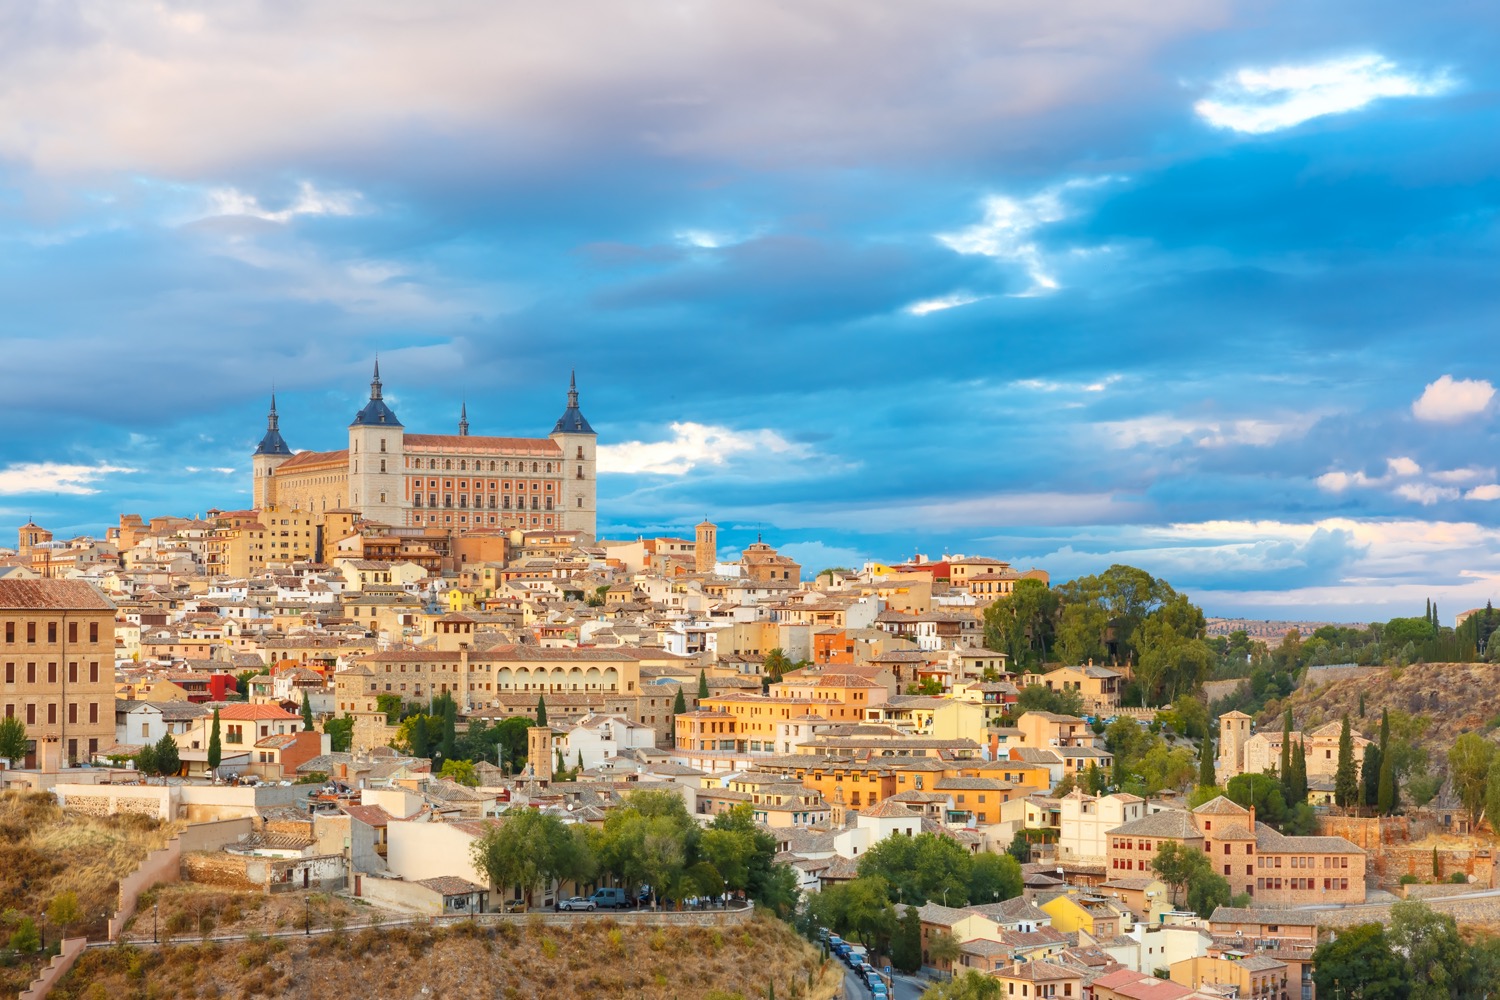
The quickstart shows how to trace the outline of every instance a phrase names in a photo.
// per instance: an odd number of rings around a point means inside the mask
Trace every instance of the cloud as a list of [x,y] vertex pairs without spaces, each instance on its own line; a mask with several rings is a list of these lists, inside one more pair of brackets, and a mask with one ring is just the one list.
[[1455,83],[1445,71],[1423,74],[1405,70],[1379,54],[1362,54],[1307,64],[1242,69],[1213,85],[1208,96],[1194,104],[1195,113],[1215,127],[1252,134],[1263,134],[1291,127],[1314,118],[1357,110],[1381,98],[1435,96],[1451,90]]
[[1453,379],[1451,375],[1445,374],[1435,381],[1427,385],[1422,394],[1412,405],[1412,412],[1417,419],[1428,422],[1453,423],[1483,412],[1495,395],[1495,389],[1489,381],[1480,379]]
[[1102,422],[1096,426],[1119,447],[1128,448],[1141,446],[1162,447],[1187,442],[1199,448],[1219,448],[1235,445],[1266,447],[1288,438],[1305,434],[1313,418],[1300,416],[1280,419],[1250,418],[1223,420],[1198,420],[1160,415],[1151,415],[1127,420]]
[[991,195],[983,201],[984,215],[982,221],[959,231],[935,234],[938,241],[959,254],[984,256],[1021,266],[1032,284],[1022,295],[1044,294],[1062,287],[1035,236],[1042,227],[1067,219],[1076,214],[1076,209],[1067,204],[1065,195],[1099,186],[1115,179],[1110,176],[1090,179],[1075,179],[1051,186],[1027,198],[1016,198],[1004,195]]
[[1459,484],[1482,479],[1493,479],[1496,473],[1494,468],[1465,467],[1448,470],[1438,470],[1430,473],[1430,478],[1435,481],[1445,483]]
[[347,216],[357,214],[361,208],[363,195],[352,191],[320,192],[311,182],[303,181],[299,183],[297,196],[284,208],[273,210],[263,207],[256,197],[232,187],[213,188],[208,193],[209,205],[207,215],[212,216],[245,216],[278,223],[286,223],[299,216]]
[[1460,491],[1456,488],[1439,486],[1428,483],[1406,483],[1398,486],[1394,491],[1397,496],[1428,506],[1438,502],[1457,499],[1460,495]]
[[[1372,488],[1386,485],[1399,478],[1409,478],[1421,474],[1422,470],[1420,464],[1406,455],[1386,459],[1387,473],[1378,477],[1372,477],[1361,471],[1357,470],[1351,473],[1337,470],[1330,471],[1317,477],[1316,482],[1319,487],[1330,492],[1341,492],[1351,487]],[[1415,498],[1397,489],[1397,495],[1406,496],[1410,499]]]
[[1488,501],[1500,500],[1500,484],[1485,484],[1473,488],[1464,493],[1464,498],[1469,500]]
[[734,455],[759,452],[791,458],[807,458],[811,453],[807,446],[788,441],[774,430],[737,431],[726,427],[689,422],[675,422],[670,425],[674,436],[670,440],[655,442],[635,441],[601,445],[598,450],[598,463],[600,472],[681,476],[701,465],[722,466]]
[[41,493],[55,493],[75,495],[91,495],[101,492],[92,485],[111,474],[134,473],[136,469],[108,464],[86,465],[39,462],[11,464],[0,471],[0,495],[11,495]]
[[921,316],[967,305],[986,297],[972,295],[965,293],[955,293],[950,295],[918,301],[907,306],[904,311],[910,315]]
[[1098,393],[1103,392],[1111,386],[1123,380],[1124,376],[1119,374],[1112,374],[1098,380],[1085,382],[1074,382],[1034,378],[1015,381],[1012,385],[1017,388],[1047,393],[1070,392],[1081,392]]

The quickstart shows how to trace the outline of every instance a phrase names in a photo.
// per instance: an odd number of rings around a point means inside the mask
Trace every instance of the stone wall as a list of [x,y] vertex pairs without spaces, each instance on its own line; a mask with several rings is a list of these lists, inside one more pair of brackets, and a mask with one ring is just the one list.
[[114,941],[135,912],[140,894],[159,882],[179,882],[182,872],[181,860],[184,851],[214,850],[238,840],[250,832],[252,823],[248,818],[189,827],[171,840],[165,847],[149,855],[135,872],[121,880],[118,893],[117,908],[108,925],[108,938]]
[[81,937],[64,939],[59,954],[53,957],[37,979],[32,982],[28,989],[19,994],[20,1000],[42,1000],[49,995],[50,991],[73,966],[86,949],[87,940]]
[[[1438,870],[1436,881],[1444,881],[1459,873],[1471,877],[1477,888],[1490,888],[1494,886],[1494,868],[1492,852],[1486,848],[1451,848],[1439,846],[1437,850]],[[1433,879],[1433,848],[1413,845],[1409,847],[1389,847],[1382,850],[1375,859],[1375,866],[1382,883],[1399,883],[1400,876],[1411,875],[1425,881]]]
[[1407,844],[1421,840],[1438,831],[1438,827],[1430,816],[1422,815],[1386,817],[1360,817],[1329,815],[1319,815],[1317,833],[1322,836],[1337,836],[1345,838],[1366,851],[1374,852],[1387,845]]
[[[1433,910],[1452,915],[1459,924],[1480,923],[1492,923],[1500,921],[1500,897],[1466,897],[1448,899],[1438,898],[1425,901]],[[1313,912],[1320,928],[1345,928],[1365,923],[1375,923],[1390,924],[1391,903]]]
[[176,805],[175,786],[161,785],[103,785],[63,783],[55,786],[54,793],[65,810],[77,814],[91,816],[106,816],[118,813],[127,813],[148,816],[166,821],[176,819]]
[[1355,680],[1373,675],[1387,669],[1379,666],[1362,666],[1346,664],[1322,666],[1311,666],[1306,669],[1300,686],[1313,687],[1338,681]]
[[250,880],[247,874],[247,856],[230,854],[222,852],[194,852],[183,856],[181,860],[182,875],[189,881],[225,889],[245,891],[259,891],[265,887]]

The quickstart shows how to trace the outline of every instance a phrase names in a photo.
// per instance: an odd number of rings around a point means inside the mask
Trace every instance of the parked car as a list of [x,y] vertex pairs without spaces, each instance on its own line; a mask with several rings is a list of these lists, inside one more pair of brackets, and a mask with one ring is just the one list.
[[877,976],[869,980],[868,984],[873,997],[884,998],[888,996],[888,992],[885,981]]
[[556,909],[560,911],[573,911],[577,910],[588,911],[595,911],[597,904],[591,899],[579,896],[575,896],[558,901]]
[[631,898],[623,888],[613,887],[599,888],[588,898],[597,908],[610,909],[629,908],[632,904]]

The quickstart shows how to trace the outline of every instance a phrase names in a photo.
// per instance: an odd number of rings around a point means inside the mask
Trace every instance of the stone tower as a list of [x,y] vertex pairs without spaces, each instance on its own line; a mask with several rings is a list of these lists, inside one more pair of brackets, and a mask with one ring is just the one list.
[[553,730],[548,726],[535,726],[528,728],[528,763],[533,775],[537,780],[550,782],[553,776],[554,754]]
[[351,506],[368,519],[392,525],[402,525],[404,516],[404,428],[382,397],[382,387],[377,358],[372,379],[369,400],[349,426],[349,489]]
[[253,484],[253,509],[263,510],[276,504],[274,473],[279,466],[293,455],[279,432],[279,418],[277,412],[275,396],[273,392],[267,420],[267,430],[252,456]]
[[1222,783],[1233,777],[1243,773],[1245,765],[1245,744],[1252,735],[1250,729],[1251,717],[1245,713],[1235,711],[1219,716],[1219,729],[1220,727],[1217,765],[1218,780]]
[[700,574],[711,575],[714,571],[717,559],[717,526],[706,519],[696,526],[695,557],[695,571]]
[[597,436],[581,412],[575,374],[571,376],[565,412],[556,423],[550,437],[561,449],[563,474],[559,502],[562,508],[558,523],[561,527],[585,532],[592,541],[597,532],[597,487],[596,464]]

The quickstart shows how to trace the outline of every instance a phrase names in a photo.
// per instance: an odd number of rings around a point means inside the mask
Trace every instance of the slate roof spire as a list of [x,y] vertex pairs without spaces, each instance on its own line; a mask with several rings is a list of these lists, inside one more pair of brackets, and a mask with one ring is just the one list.
[[595,435],[595,433],[582,413],[579,407],[579,395],[576,384],[576,371],[570,374],[570,385],[567,397],[567,408],[554,427],[553,433],[561,433]]
[[351,426],[379,426],[402,427],[395,414],[383,400],[382,385],[377,356],[375,360],[369,400],[363,409],[356,416]]
[[292,453],[279,432],[279,422],[274,391],[273,390],[268,416],[266,433],[260,442],[254,454],[264,455],[290,456]]

